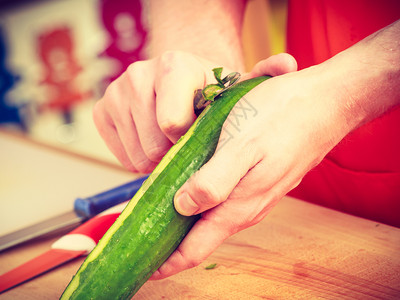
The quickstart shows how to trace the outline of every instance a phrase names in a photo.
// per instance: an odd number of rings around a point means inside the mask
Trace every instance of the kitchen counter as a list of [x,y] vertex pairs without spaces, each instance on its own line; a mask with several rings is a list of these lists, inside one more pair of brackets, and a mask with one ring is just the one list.
[[[291,198],[285,197],[262,222],[227,239],[207,260],[197,267],[160,281],[148,281],[133,299],[315,299],[400,299],[400,229],[349,215]],[[30,193],[32,197],[55,196],[65,196],[60,190],[70,191],[70,185],[75,187],[74,193],[65,198],[72,202],[73,197],[97,193],[108,184],[107,188],[133,180],[132,175],[120,169],[59,151],[50,150],[29,142],[25,148],[21,148],[21,157],[32,155],[24,164],[36,164],[38,156],[47,153],[46,160],[49,164],[46,174],[41,170],[41,176],[48,176],[46,184],[43,184],[37,176],[25,177],[32,180],[25,186],[33,188],[42,183],[42,192]],[[84,258],[78,258],[0,295],[0,299],[57,299],[79,267]],[[0,275],[46,251],[59,235],[50,235],[10,249],[0,253]],[[18,187],[24,187],[24,180],[17,174],[3,174],[3,178],[10,180],[7,185],[3,184],[10,196],[14,196],[11,183]],[[1,136],[4,147],[6,141],[18,143],[23,142],[18,138],[3,133]],[[87,179],[87,184],[75,185],[77,173]],[[16,155],[16,151],[11,150],[5,154],[12,158]],[[206,270],[207,265],[217,264],[214,269]],[[3,198],[1,210],[8,208]],[[41,164],[27,169],[40,168]],[[16,165],[21,165],[21,160],[17,159]],[[92,180],[95,175],[99,176],[96,181]],[[20,181],[11,181],[13,176]],[[15,172],[14,168],[10,166],[10,172]],[[57,170],[57,176],[50,175]],[[29,211],[23,212],[29,217]]]
[[[148,281],[133,299],[313,299],[317,298],[342,299],[400,299],[400,229],[348,215],[291,198],[284,198],[262,222],[235,235],[228,239],[203,263],[197,267],[160,281]],[[0,299],[57,299],[79,267],[84,258],[79,258],[24,284],[0,295]],[[49,237],[17,247],[0,254],[0,274],[45,251],[57,237]],[[208,270],[204,267],[214,263],[218,265],[213,269]]]

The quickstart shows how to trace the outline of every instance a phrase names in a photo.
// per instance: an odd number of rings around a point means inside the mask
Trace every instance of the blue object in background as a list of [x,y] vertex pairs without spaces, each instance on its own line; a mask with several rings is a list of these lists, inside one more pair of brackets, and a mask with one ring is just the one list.
[[90,197],[84,198],[77,198],[74,203],[74,209],[77,214],[82,217],[90,218],[107,209],[118,204],[131,199],[136,193],[143,184],[148,177],[148,175],[140,178],[133,181]]
[[6,123],[16,125],[25,131],[27,130],[24,120],[21,116],[20,108],[11,104],[6,102],[6,94],[11,90],[18,79],[18,77],[10,72],[6,66],[7,62],[7,50],[6,43],[2,28],[0,28],[0,124]]

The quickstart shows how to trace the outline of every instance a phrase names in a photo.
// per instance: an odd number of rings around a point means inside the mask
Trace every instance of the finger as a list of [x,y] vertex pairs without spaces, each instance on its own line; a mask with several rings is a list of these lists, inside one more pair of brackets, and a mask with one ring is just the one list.
[[188,58],[184,54],[175,52],[167,52],[160,58],[158,71],[157,71],[155,84],[157,103],[156,112],[158,123],[162,132],[174,143],[185,133],[194,121],[196,117],[194,113],[193,104],[194,91],[199,88],[203,88],[205,82],[204,73],[192,58]]
[[130,113],[126,113],[119,116],[121,117],[115,122],[117,131],[124,148],[129,158],[133,165],[139,172],[144,173],[149,173],[154,169],[157,164],[149,159],[148,158],[141,147],[135,124]]
[[113,124],[112,120],[104,108],[104,101],[99,100],[94,107],[93,112],[93,119],[97,129],[100,135],[103,139],[109,149],[125,168],[132,172],[137,172],[126,152],[123,145]]
[[[244,143],[237,144],[232,139],[230,145],[221,143],[226,137],[223,131],[216,151],[209,161],[186,182],[177,192],[174,198],[174,204],[176,209],[180,214],[188,216],[200,213],[217,205],[226,200],[229,195],[245,174],[260,161],[261,157],[258,156],[253,147],[243,147]],[[223,128],[229,128],[228,125]],[[238,141],[242,139],[237,138]]]
[[128,67],[126,74],[129,79],[132,97],[131,106],[131,111],[137,131],[142,149],[149,160],[158,163],[172,145],[170,141],[161,130],[157,122],[156,115],[156,105],[154,89],[154,80],[150,80],[154,76],[152,73],[153,67],[143,62],[136,62]]
[[277,76],[282,75],[286,73],[297,71],[297,63],[294,57],[289,54],[285,53],[279,53],[281,54],[273,55],[266,59],[262,60],[255,65],[251,71],[251,72],[245,75],[246,78],[250,78],[264,75]]
[[239,231],[256,224],[264,218],[267,214],[286,193],[282,187],[292,183],[289,177],[290,169],[283,172],[276,169],[270,168],[271,164],[266,164],[264,159],[247,173],[237,185],[223,205],[218,206],[211,210],[203,213],[209,218],[213,218],[217,219],[222,218],[227,215],[234,216],[238,232]]
[[131,97],[130,99],[131,91],[129,81],[126,77],[127,76],[126,72],[109,86],[106,92],[106,96],[103,98],[107,109],[107,112],[111,119],[124,149],[132,164],[139,172],[146,173],[150,172],[154,168],[156,164],[148,159],[141,146],[136,127],[131,114],[130,107]]
[[294,171],[296,168],[287,167],[280,171],[275,168],[276,164],[267,160],[263,160],[250,170],[246,175],[237,185],[226,201],[215,207],[202,213],[201,219],[196,223],[175,252],[170,257],[153,275],[151,279],[162,279],[189,268],[196,266],[206,259],[226,238],[246,228],[256,224],[264,218],[284,195],[300,183],[302,172]]
[[[177,249],[149,279],[156,280],[165,278],[187,269],[197,266],[209,256],[224,240],[237,232],[254,225],[261,221],[272,209],[285,194],[301,182],[294,173],[287,176],[280,176],[282,180],[275,181],[270,188],[260,188],[256,193],[251,196],[240,194],[242,196],[238,197],[230,195],[225,203],[203,213],[201,219],[196,223]],[[253,183],[254,176],[260,179],[259,172],[252,170],[248,180]],[[238,184],[239,189],[244,184],[246,191],[248,187],[246,182],[242,181]]]
[[[231,209],[233,215],[239,215],[238,221],[242,221],[242,226],[237,230],[239,231],[247,228],[251,226],[255,225],[264,219],[285,195],[300,184],[302,178],[294,178],[288,174],[281,180],[277,182],[266,192],[262,193],[257,196],[247,197],[246,198],[240,197],[235,198],[235,196],[228,199],[229,205],[233,205],[236,204],[236,210]],[[240,215],[240,211],[245,211],[248,206],[245,201],[250,199],[252,203],[250,204],[256,204],[259,208],[254,210],[253,214],[249,215]],[[225,214],[225,211],[216,211],[221,208],[216,206],[215,214]]]
[[206,219],[200,219],[192,228],[191,230],[179,246],[175,251],[152,276],[150,279],[155,280],[165,278],[182,271],[196,266],[206,259],[225,239],[231,235],[230,228],[217,223],[212,220]]

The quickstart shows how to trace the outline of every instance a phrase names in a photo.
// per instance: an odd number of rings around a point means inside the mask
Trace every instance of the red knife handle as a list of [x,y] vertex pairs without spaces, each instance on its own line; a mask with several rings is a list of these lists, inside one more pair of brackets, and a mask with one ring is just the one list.
[[107,210],[91,219],[86,222],[66,235],[65,235],[51,245],[53,249],[76,250],[84,250],[88,253],[95,247],[98,242],[118,217],[128,202],[124,202]]
[[112,213],[114,214],[109,214],[97,217],[85,223],[74,230],[67,235],[80,234],[89,237],[97,244],[102,237],[108,229],[115,221],[118,217],[120,213]]

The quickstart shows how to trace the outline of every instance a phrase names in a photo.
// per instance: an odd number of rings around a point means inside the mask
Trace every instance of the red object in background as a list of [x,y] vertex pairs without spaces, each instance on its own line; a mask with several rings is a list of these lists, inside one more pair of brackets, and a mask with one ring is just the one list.
[[123,202],[101,213],[62,237],[52,244],[51,249],[23,264],[11,270],[4,274],[0,275],[0,293],[1,293],[33,278],[57,267],[66,262],[83,255],[90,253],[109,228],[115,221],[125,207],[128,202]]
[[118,71],[105,80],[105,84],[107,84],[114,80],[125,71],[128,66],[134,62],[143,59],[144,57],[142,53],[146,40],[147,34],[142,21],[142,8],[141,1],[137,0],[132,1],[122,0],[115,0],[111,1],[107,0],[100,0],[100,8],[102,20],[105,28],[109,34],[111,42],[101,55],[102,57],[107,56],[117,60],[120,64]]
[[74,53],[75,46],[70,28],[66,27],[62,27],[48,32],[42,33],[38,39],[38,49],[40,58],[43,63],[45,76],[42,82],[50,89],[49,98],[41,107],[41,109],[52,109],[57,110],[65,114],[70,112],[72,108],[76,103],[81,101],[90,97],[91,92],[81,92],[75,78],[81,73],[82,69]]
[[[384,115],[362,126],[351,133],[329,153],[323,161],[306,175],[299,186],[291,192],[292,196],[369,219],[400,227],[400,108],[398,107]],[[354,44],[376,31],[392,23],[400,18],[400,2],[396,0],[369,1],[361,0],[338,0],[334,1],[322,0],[290,0],[288,22],[288,52],[294,56],[298,61],[300,69],[322,62]]]

